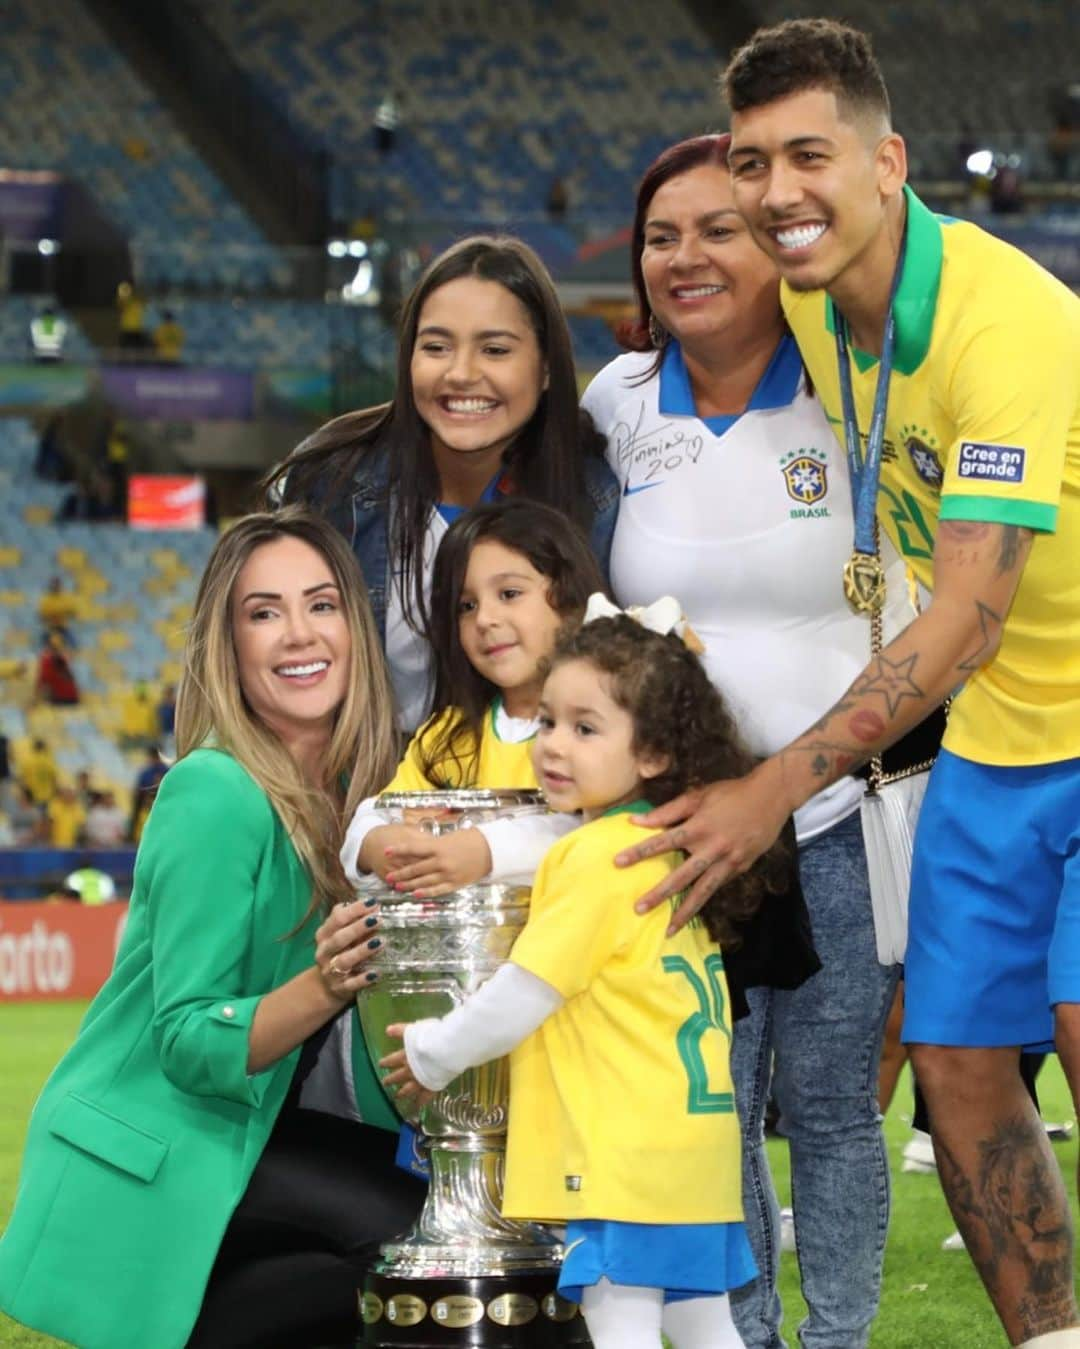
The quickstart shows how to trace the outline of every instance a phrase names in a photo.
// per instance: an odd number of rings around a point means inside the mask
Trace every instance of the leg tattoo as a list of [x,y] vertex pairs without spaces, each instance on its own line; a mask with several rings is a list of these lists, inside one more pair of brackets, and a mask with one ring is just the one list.
[[979,1141],[973,1168],[966,1169],[940,1137],[935,1138],[942,1184],[970,1254],[996,1307],[1007,1321],[1015,1307],[1016,1324],[1024,1339],[1076,1324],[1077,1315],[1073,1283],[1073,1248],[1071,1222],[1056,1164],[1038,1122],[1020,1115],[999,1122],[990,1137]]

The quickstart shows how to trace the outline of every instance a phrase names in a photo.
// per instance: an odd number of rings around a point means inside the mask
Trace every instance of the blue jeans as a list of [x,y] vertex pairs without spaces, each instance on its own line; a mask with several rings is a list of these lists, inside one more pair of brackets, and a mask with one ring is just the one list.
[[804,1349],[864,1349],[877,1310],[890,1203],[889,1174],[877,1097],[878,1066],[885,1025],[900,967],[884,968],[877,961],[861,822],[858,811],[799,849],[799,869],[822,969],[797,990],[749,989],[750,1015],[735,1024],[731,1065],[743,1135],[743,1195],[747,1228],[761,1274],[754,1283],[732,1293],[732,1314],[748,1349],[782,1349],[780,1301],[776,1289],[779,1254],[779,1209],[765,1153],[763,1123],[770,1082],[780,1111],[779,1131],[789,1140],[796,1241],[803,1293],[810,1311],[798,1334]]

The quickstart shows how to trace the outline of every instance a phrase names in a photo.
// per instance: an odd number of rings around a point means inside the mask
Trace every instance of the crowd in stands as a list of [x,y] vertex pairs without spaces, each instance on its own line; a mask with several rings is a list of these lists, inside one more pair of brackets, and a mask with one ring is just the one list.
[[[157,788],[167,769],[175,712],[175,688],[167,684],[158,698],[141,682],[122,695],[117,741],[121,748],[141,754],[123,797],[131,803],[126,809],[119,799],[120,793],[112,784],[96,780],[91,768],[80,768],[72,774],[62,771],[48,739],[38,736],[11,753],[5,736],[0,771],[0,844],[5,847],[50,847],[56,849],[113,849],[137,842]],[[37,696],[47,703],[58,701],[43,696],[39,687]]]
[[[130,530],[120,522],[75,520],[63,510],[66,496],[77,489],[55,445],[21,418],[0,419],[0,634],[0,848],[110,849],[136,842],[157,785],[171,757],[179,651],[195,585],[211,542],[209,530],[180,535]],[[124,426],[114,424],[103,434],[100,472],[106,477],[111,456],[117,491],[122,487]]]

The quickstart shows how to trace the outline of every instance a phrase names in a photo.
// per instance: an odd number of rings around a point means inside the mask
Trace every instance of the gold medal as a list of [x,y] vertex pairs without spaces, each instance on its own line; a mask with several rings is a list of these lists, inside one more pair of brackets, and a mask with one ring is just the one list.
[[854,612],[869,614],[877,612],[883,607],[885,596],[885,574],[879,555],[855,551],[843,567],[843,586],[845,595]]

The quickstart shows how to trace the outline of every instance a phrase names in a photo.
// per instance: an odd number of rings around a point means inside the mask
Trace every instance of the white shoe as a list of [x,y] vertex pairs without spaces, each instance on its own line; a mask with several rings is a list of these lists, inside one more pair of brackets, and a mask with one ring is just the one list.
[[947,1251],[959,1251],[966,1250],[966,1245],[959,1231],[957,1230],[943,1240],[941,1249]]
[[794,1214],[792,1208],[781,1208],[780,1213],[780,1248],[782,1252],[794,1252],[796,1248]]
[[930,1135],[920,1130],[913,1130],[911,1138],[904,1148],[902,1154],[902,1172],[919,1173],[932,1173],[936,1171],[936,1162]]

